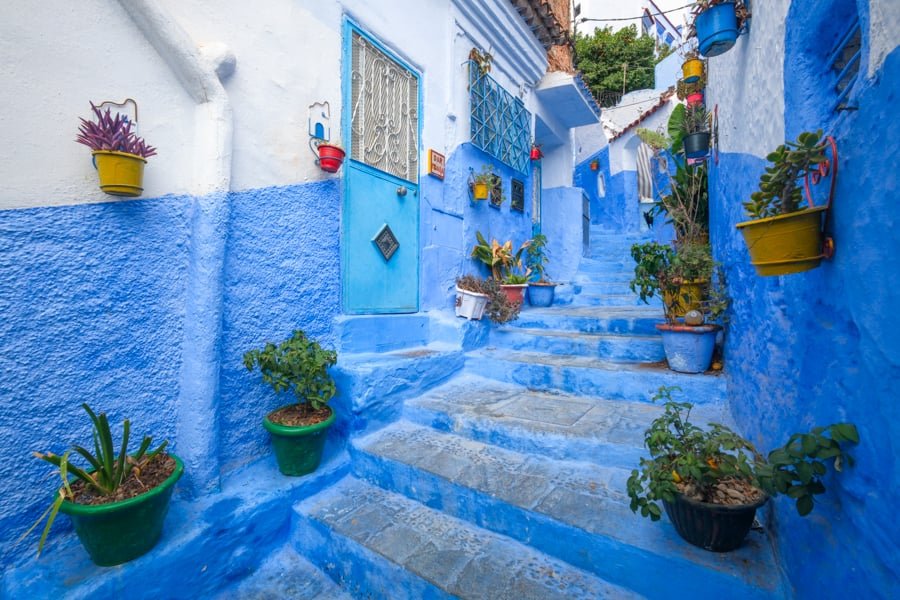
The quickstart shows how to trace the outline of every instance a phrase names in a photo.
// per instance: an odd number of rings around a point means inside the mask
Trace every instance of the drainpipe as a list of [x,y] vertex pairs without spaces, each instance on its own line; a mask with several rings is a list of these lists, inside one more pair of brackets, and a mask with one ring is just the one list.
[[182,488],[191,497],[219,489],[218,394],[220,362],[219,353],[222,324],[223,270],[229,209],[228,194],[230,188],[233,124],[231,107],[222,82],[234,72],[235,60],[233,54],[220,44],[198,48],[184,30],[153,0],[118,0],[135,24],[177,77],[184,89],[195,102],[195,147],[193,159],[191,226],[176,431],[178,455],[185,461],[185,479]]

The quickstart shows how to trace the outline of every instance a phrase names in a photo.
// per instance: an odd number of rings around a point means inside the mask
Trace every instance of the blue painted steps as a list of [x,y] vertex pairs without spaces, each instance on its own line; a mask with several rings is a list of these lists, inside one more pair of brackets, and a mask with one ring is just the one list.
[[660,309],[647,306],[610,307],[606,306],[553,306],[546,308],[538,308],[524,307],[518,319],[507,324],[508,327],[531,329],[569,330],[588,333],[658,335],[655,325],[664,321]]
[[591,600],[597,598],[624,599],[639,596],[500,534],[494,533],[397,493],[349,476],[328,489],[294,506],[295,517],[291,539],[294,548],[322,568],[356,598],[446,598],[540,600],[558,598]]
[[300,555],[288,544],[267,558],[253,574],[215,596],[216,600],[256,600],[288,598],[295,600],[352,600],[352,596],[344,591],[322,571]]
[[490,341],[492,345],[515,350],[535,351],[561,355],[593,356],[618,361],[635,361],[656,362],[664,359],[665,355],[660,335],[630,335],[595,333],[565,330],[530,329],[519,327],[500,327],[491,328]]
[[520,352],[496,348],[488,348],[468,353],[466,357],[466,370],[471,373],[533,389],[562,391],[567,393],[616,399],[649,401],[651,397],[660,386],[679,386],[696,405],[718,402],[725,394],[725,378],[718,374],[690,374],[676,373],[660,363],[633,363],[613,362],[592,357]]
[[[667,522],[653,523],[634,514],[628,508],[624,488],[629,471],[581,461],[565,461],[511,451],[403,421],[355,442],[352,449],[354,474],[380,487],[478,526],[516,539],[565,562],[590,571],[606,580],[652,598],[671,597],[675,585],[680,597],[772,598],[780,596],[773,553],[764,534],[753,532],[741,548],[725,556],[708,552],[685,543]],[[378,505],[358,518],[362,522],[382,512]],[[367,534],[382,537],[380,528],[367,523]],[[323,503],[326,509],[335,510],[333,500]],[[381,517],[392,522],[400,515]],[[489,570],[495,576],[503,571]]]

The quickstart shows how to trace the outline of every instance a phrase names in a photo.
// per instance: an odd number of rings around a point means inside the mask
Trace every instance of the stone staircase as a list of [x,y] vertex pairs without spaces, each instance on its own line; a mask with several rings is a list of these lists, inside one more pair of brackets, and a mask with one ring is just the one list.
[[[639,305],[627,287],[632,269],[628,249],[635,238],[596,234],[594,255],[584,262],[574,283],[571,304],[541,309],[524,308],[519,320],[502,327],[423,315],[349,318],[338,327],[344,348],[337,373],[341,435],[350,436],[349,447],[334,450],[315,474],[304,478],[282,478],[268,458],[231,477],[222,493],[197,503],[175,502],[170,520],[189,525],[145,557],[112,570],[92,566],[70,535],[55,559],[24,567],[7,576],[0,594],[11,598],[115,596],[128,581],[144,591],[132,597],[214,598],[388,598],[392,600],[430,598],[512,599],[591,598],[788,598],[767,534],[754,529],[741,549],[727,554],[710,553],[683,542],[665,518],[657,524],[631,513],[625,490],[627,477],[643,454],[643,431],[663,409],[648,400],[660,385],[677,385],[694,405],[695,420],[729,423],[724,378],[715,374],[687,375],[668,371],[655,325],[663,316],[660,305]],[[74,570],[80,583],[75,593],[70,586]],[[360,342],[375,339],[377,348]],[[71,568],[59,571],[60,559]]]

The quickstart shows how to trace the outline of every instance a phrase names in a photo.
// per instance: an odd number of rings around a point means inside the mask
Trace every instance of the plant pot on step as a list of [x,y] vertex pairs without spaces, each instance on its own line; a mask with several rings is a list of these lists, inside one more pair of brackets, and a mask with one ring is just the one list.
[[726,552],[738,548],[743,542],[752,525],[757,509],[768,501],[768,496],[764,496],[755,503],[739,505],[722,505],[697,501],[678,494],[674,502],[663,501],[665,510],[670,520],[681,537],[693,545],[715,552]]
[[97,505],[86,505],[64,500],[59,511],[69,515],[79,539],[95,564],[102,566],[112,566],[124,563],[145,554],[154,547],[160,538],[164,521],[174,486],[183,473],[184,467],[182,462],[175,454],[168,453],[176,462],[175,470],[163,483],[143,494],[123,501]]
[[548,282],[529,282],[527,292],[529,304],[535,307],[548,307],[552,305],[555,297],[555,287],[559,284]]
[[700,53],[706,57],[713,57],[725,53],[733,47],[739,35],[738,21],[733,1],[714,5],[697,15],[694,24],[696,31]]
[[147,161],[140,156],[123,152],[99,150],[92,152],[94,163],[98,173],[100,190],[111,195],[130,197],[136,197],[141,195],[143,191],[143,183],[144,167]]
[[456,316],[465,318],[469,320],[480,320],[482,317],[489,299],[489,297],[485,294],[462,289],[457,286],[456,289],[457,294],[455,304]]
[[709,154],[710,132],[697,132],[685,136],[683,142],[685,154],[687,158],[702,158]]
[[709,369],[711,365],[717,334],[721,327],[717,325],[702,325],[694,326],[679,324],[662,323],[656,325],[656,329],[660,332],[669,368],[677,372],[690,373],[702,373]]
[[802,272],[818,267],[823,257],[822,226],[822,216],[828,207],[818,206],[786,214],[738,223],[736,227],[743,235],[751,256],[751,262],[760,276],[774,276]]
[[525,289],[529,286],[526,284],[501,284],[500,286],[510,303],[521,305],[524,301],[524,297]]
[[314,472],[320,464],[328,429],[335,420],[335,411],[329,407],[331,414],[326,420],[309,426],[292,426],[279,424],[269,419],[272,415],[286,407],[282,407],[270,413],[265,418],[263,423],[265,428],[270,434],[279,469],[282,474],[290,476],[301,476]]
[[666,306],[670,307],[670,313],[672,317],[683,317],[688,311],[695,310],[701,310],[703,299],[707,296],[710,282],[706,279],[696,279],[682,282],[674,293],[667,291],[663,291],[663,301]]

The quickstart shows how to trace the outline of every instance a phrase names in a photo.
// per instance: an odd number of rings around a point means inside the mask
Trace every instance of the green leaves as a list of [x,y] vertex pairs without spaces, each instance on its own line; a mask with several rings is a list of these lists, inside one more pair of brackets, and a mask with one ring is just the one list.
[[[590,35],[577,34],[575,41],[575,58],[576,68],[581,71],[588,86],[603,106],[609,106],[614,103],[604,99],[612,96],[616,98],[623,92],[623,82],[625,86],[625,92],[642,89],[654,89],[654,66],[657,61],[654,53],[655,43],[651,36],[639,36],[637,26],[630,26],[616,31],[608,28],[598,28]],[[623,63],[628,65],[623,70]]]
[[250,372],[259,367],[263,381],[271,386],[276,393],[289,390],[293,393],[303,412],[320,410],[336,393],[335,382],[327,371],[337,360],[336,352],[324,349],[315,341],[307,337],[303,331],[295,330],[291,337],[277,345],[268,342],[261,350],[250,350],[243,355],[243,364]]

